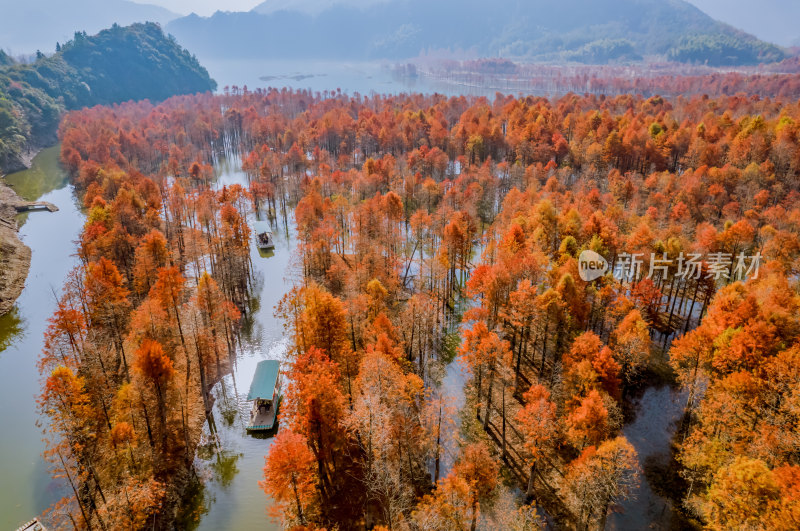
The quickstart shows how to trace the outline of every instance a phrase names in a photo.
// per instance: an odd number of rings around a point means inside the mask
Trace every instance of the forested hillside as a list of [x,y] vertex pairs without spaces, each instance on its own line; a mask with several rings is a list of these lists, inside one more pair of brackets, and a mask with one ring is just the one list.
[[[80,264],[65,282],[40,361],[42,412],[50,418],[48,456],[56,474],[70,478],[76,493],[55,508],[52,515],[81,528],[166,528],[191,476],[193,455],[210,402],[209,387],[235,364],[240,315],[247,311],[252,276],[247,215],[254,210],[271,219],[294,217],[297,231],[296,284],[275,309],[290,339],[279,433],[269,451],[262,486],[276,504],[271,510],[287,527],[360,529],[377,524],[393,529],[536,529],[548,519],[567,529],[604,529],[607,519],[645,480],[673,499],[682,527],[796,529],[800,525],[798,439],[798,317],[800,106],[753,97],[687,98],[636,97],[480,98],[404,95],[391,97],[231,90],[222,95],[183,96],[156,106],[144,102],[70,112],[61,129],[63,158],[90,212],[79,243]],[[684,387],[685,417],[675,433],[674,474],[647,475],[625,428],[637,389],[653,380]],[[213,164],[221,150],[240,157],[250,185],[212,188]],[[441,383],[455,362],[466,399],[460,413]],[[582,253],[603,257],[611,268],[596,278],[585,279]]]
[[678,61],[731,65],[755,64],[782,60],[784,53],[780,48],[718,22],[683,0],[566,0],[561,2],[502,0],[491,3],[460,2],[456,1],[393,0],[370,2],[346,2],[321,5],[312,15],[295,5],[280,9],[269,1],[247,13],[218,12],[208,19],[193,15],[172,21],[167,28],[202,57],[257,57],[333,59],[408,58],[430,50],[445,50],[471,53],[483,57],[506,57],[536,60],[600,63],[637,60],[647,56],[670,57]]
[[217,85],[195,58],[171,37],[165,35],[157,24],[147,23],[121,27],[116,25],[93,36],[75,32],[74,39],[61,45],[51,57],[40,54],[33,64],[19,64],[0,51],[0,170],[7,171],[20,165],[20,155],[27,148],[55,140],[56,127],[63,111],[87,106],[142,99],[163,100],[173,95],[214,90]]

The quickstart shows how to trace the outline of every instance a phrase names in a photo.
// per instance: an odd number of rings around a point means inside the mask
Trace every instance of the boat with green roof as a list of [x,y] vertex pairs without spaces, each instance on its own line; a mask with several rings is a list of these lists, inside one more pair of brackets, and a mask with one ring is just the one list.
[[276,360],[264,360],[258,363],[246,400],[254,402],[250,414],[250,419],[245,429],[249,432],[262,432],[271,430],[276,426],[277,412],[281,396],[280,362]]

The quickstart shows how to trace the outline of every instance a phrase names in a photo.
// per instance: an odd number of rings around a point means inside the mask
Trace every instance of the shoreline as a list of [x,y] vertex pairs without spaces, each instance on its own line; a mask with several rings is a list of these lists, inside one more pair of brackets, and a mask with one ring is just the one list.
[[[4,315],[11,310],[24,289],[30,268],[31,256],[31,249],[19,238],[19,226],[16,219],[18,214],[15,205],[25,201],[5,182],[6,173],[1,173],[0,178],[0,316]],[[34,158],[43,148],[37,146],[21,155],[19,162],[23,167],[11,169],[18,172],[30,168]]]
[[[37,145],[19,154],[14,163],[7,167],[0,168],[0,180],[9,174],[28,169],[30,169],[33,160],[46,146]],[[49,145],[53,145],[54,142]]]
[[9,312],[23,291],[30,267],[31,255],[31,249],[23,243],[18,234],[19,228],[16,220],[17,212],[13,205],[21,200],[17,194],[0,179],[0,316]]

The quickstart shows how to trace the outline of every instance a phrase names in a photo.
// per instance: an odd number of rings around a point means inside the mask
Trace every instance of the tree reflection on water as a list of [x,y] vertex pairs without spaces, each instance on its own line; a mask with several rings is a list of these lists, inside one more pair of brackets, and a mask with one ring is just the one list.
[[20,338],[24,328],[24,321],[21,317],[17,307],[15,305],[10,312],[0,317],[0,353],[4,352]]

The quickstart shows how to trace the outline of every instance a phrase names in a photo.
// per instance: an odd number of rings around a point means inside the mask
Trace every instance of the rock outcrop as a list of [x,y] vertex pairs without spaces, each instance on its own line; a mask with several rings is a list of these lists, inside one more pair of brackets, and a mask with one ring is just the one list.
[[16,221],[17,212],[17,205],[25,204],[13,190],[0,181],[0,315],[8,313],[23,290],[30,266],[31,256],[31,251],[20,239],[18,233],[18,225]]

